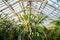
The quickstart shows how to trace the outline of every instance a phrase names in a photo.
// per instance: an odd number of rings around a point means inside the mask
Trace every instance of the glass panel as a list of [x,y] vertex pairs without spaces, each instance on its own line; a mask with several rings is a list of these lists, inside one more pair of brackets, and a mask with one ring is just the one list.
[[19,0],[8,0],[9,4],[12,4],[18,1]]
[[8,8],[3,11],[5,13],[11,14],[13,12]]
[[7,7],[7,6],[3,1],[0,5],[0,10],[1,10]]
[[22,11],[21,10],[21,8],[19,3],[16,3],[16,4],[12,6],[16,12]]

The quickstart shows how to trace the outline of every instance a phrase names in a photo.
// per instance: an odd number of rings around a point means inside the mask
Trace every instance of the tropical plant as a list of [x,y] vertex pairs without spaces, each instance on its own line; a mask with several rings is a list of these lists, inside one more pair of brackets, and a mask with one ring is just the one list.
[[44,19],[48,17],[46,16],[44,16],[43,13],[33,14],[31,13],[31,9],[30,7],[29,11],[30,11],[27,15],[27,13],[25,13],[25,10],[23,15],[20,15],[19,21],[21,23],[17,25],[18,24],[14,24],[16,23],[12,20],[8,19],[9,17],[7,15],[3,16],[0,16],[0,40],[46,40],[47,39],[46,36],[46,32],[45,34],[46,29],[44,25],[41,24]]
[[15,23],[12,21],[8,19],[7,14],[3,16],[1,14],[0,17],[0,40],[17,40],[17,31],[14,26],[15,26]]
[[[49,26],[51,27],[50,30],[48,30],[46,31],[47,39],[48,40],[60,40],[60,20],[53,20],[50,24]],[[52,25],[53,26],[51,26],[51,25]]]
[[19,26],[21,27],[19,27],[20,29],[19,33],[20,32],[18,39],[19,40],[44,40],[46,38],[45,31],[45,27],[41,24],[43,20],[43,19],[47,18],[47,16],[43,16],[42,12],[40,15],[40,13],[36,14],[32,14],[31,12],[31,8],[30,11],[30,13],[26,14],[25,11],[23,15],[20,15],[20,21],[18,22],[20,22]]

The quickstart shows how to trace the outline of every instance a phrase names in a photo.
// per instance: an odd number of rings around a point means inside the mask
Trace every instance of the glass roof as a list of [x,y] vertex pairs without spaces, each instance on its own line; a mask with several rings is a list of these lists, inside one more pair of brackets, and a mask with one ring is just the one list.
[[[41,6],[44,4],[41,2],[31,2],[31,6],[33,7],[32,12],[33,13],[38,13],[39,10],[43,10],[41,11],[46,15],[48,15],[48,19],[47,17],[44,23],[44,25],[47,20],[49,23],[51,20],[55,20],[59,18],[60,14],[60,4],[56,1],[58,0],[48,0],[48,2],[45,6],[44,9],[41,9]],[[15,13],[19,14],[23,14],[23,10],[27,8],[24,8],[28,6],[28,2],[21,2],[18,0],[7,0],[9,1],[4,0],[0,0],[0,14],[4,14],[8,13],[10,15],[8,16],[12,18],[12,19],[16,19],[18,18],[14,15]],[[36,10],[33,9],[38,9]],[[17,20],[15,20],[15,21],[16,21]],[[48,20],[49,20],[50,21],[48,21]],[[48,24],[48,23],[47,22],[47,24]]]

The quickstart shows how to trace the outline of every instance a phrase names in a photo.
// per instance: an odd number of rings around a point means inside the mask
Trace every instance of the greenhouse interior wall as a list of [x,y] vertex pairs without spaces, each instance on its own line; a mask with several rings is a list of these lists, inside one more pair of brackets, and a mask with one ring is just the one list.
[[0,40],[60,40],[60,0],[0,0]]

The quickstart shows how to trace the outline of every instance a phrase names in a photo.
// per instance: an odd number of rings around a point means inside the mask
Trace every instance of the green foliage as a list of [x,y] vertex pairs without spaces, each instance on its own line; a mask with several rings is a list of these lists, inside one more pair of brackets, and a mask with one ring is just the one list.
[[45,38],[45,32],[46,28],[40,23],[43,21],[40,21],[46,18],[46,17],[47,16],[43,17],[43,14],[23,14],[20,18],[20,30],[22,30],[18,32],[20,32],[18,39],[19,40],[44,40]]
[[[53,30],[49,30],[49,32],[46,33],[47,35],[48,40],[60,40],[60,20],[54,20],[51,23],[51,25],[54,24],[52,27],[54,27],[54,29]],[[54,25],[56,25],[54,26]]]
[[7,15],[3,15],[5,16],[0,16],[0,40],[17,40],[17,31],[14,27],[14,22],[8,19],[7,20]]
[[5,16],[0,15],[0,40],[60,40],[60,20],[53,20],[50,24],[49,26],[53,25],[52,26],[50,30],[49,30],[45,28],[46,27],[41,24],[44,19],[48,17],[47,16],[43,16],[43,14],[24,14],[20,16],[20,21],[19,19],[20,24],[16,25],[18,24],[14,24],[16,23],[12,20],[8,19],[7,15]]
[[60,0],[57,0],[57,2],[60,2]]
[[45,34],[44,33],[45,29],[43,25],[41,24],[41,20],[45,18],[42,17],[42,14],[35,14],[37,15],[33,14],[25,14],[21,16],[20,19],[20,24],[18,25],[15,24],[13,20],[8,19],[8,16],[6,15],[2,16],[1,14],[0,17],[0,40],[44,40],[45,38]]
[[44,26],[41,24],[44,19],[48,17],[47,16],[43,16],[43,14],[31,14],[31,10],[30,8],[30,13],[28,14],[24,13],[23,15],[20,15],[20,19],[19,20],[20,24],[16,25],[18,24],[14,23],[14,21],[9,19],[7,16],[9,15],[2,16],[1,14],[0,17],[0,40],[45,40],[46,36],[45,31],[46,30],[45,26]]
[[13,20],[8,19],[7,15],[5,16],[0,15],[0,40],[60,40],[60,20],[53,20],[50,24],[49,26],[52,26],[50,30],[46,29],[45,26],[44,26],[41,24],[44,19],[48,17],[47,16],[43,16],[43,14],[24,14],[20,16],[20,21],[19,19],[20,24],[17,25]]

